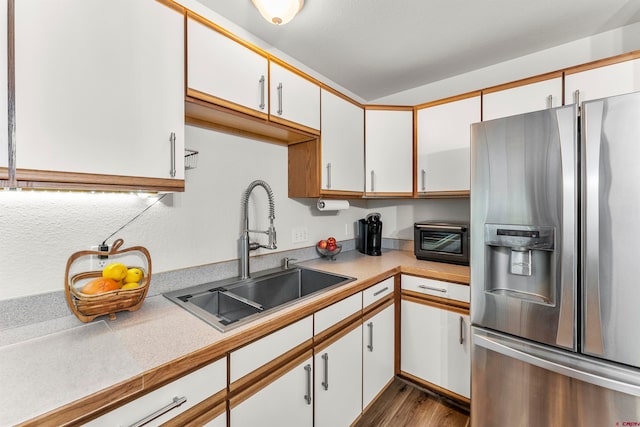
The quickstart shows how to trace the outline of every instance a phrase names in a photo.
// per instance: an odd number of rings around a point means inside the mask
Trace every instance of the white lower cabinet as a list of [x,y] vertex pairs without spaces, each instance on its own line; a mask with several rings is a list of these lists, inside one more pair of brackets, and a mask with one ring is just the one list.
[[227,427],[227,416],[226,412],[224,412],[212,420],[203,425],[203,427]]
[[230,425],[234,427],[277,426],[284,426],[309,427],[313,426],[312,366],[313,360],[309,357],[298,364],[245,400],[236,405],[231,400],[230,419]]
[[365,318],[362,328],[363,373],[362,384],[362,409],[366,409],[373,400],[394,377],[394,340],[395,336],[394,305],[391,304],[370,318]]
[[[106,414],[84,425],[91,426],[107,426],[136,425],[146,419],[144,426],[157,426],[170,420],[211,396],[225,389],[226,385],[226,358],[223,358],[187,375]],[[221,418],[226,418],[225,413]]]
[[315,427],[321,427],[348,426],[360,416],[362,409],[362,329],[358,326],[326,347],[315,351],[314,361],[315,365]]
[[470,345],[469,316],[455,311],[424,304],[402,300],[401,306],[401,371],[462,396],[466,398],[470,398]]

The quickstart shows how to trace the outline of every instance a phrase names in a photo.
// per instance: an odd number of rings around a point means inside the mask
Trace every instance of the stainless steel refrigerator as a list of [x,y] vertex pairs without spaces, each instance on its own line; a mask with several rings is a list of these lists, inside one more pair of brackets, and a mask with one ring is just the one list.
[[471,426],[609,426],[640,425],[640,92],[583,103],[580,109],[573,105],[472,124],[471,235],[471,282],[472,358]]

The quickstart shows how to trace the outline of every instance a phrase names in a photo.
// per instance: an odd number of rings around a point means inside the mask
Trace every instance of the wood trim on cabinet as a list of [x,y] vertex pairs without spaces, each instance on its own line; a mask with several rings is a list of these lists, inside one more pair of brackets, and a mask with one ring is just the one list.
[[266,387],[306,360],[313,357],[313,353],[311,349],[292,359],[269,374],[253,383],[248,387],[233,395],[230,395],[228,400],[229,404],[229,410],[231,410],[253,395]]
[[437,198],[441,199],[450,198],[466,198],[470,197],[470,190],[453,190],[451,191],[436,191],[418,192],[417,195],[418,198]]
[[227,353],[219,352],[216,357],[212,357],[212,353],[206,354],[193,354],[186,355],[148,371],[143,374],[144,390],[146,392],[152,391],[169,383],[193,372],[205,366],[218,361],[225,357]]
[[226,401],[227,391],[225,389],[207,398],[201,402],[185,411],[177,416],[162,424],[161,427],[196,427],[201,426],[217,417],[226,411]]
[[232,395],[239,392],[267,376],[272,372],[276,371],[280,366],[284,365],[301,354],[312,349],[313,345],[313,341],[310,337],[308,340],[281,355],[255,370],[230,384],[229,385],[229,393]]
[[366,110],[378,110],[399,111],[411,111],[415,108],[413,106],[409,106],[387,105],[375,105],[371,104],[373,105],[365,105],[362,107]]
[[417,105],[413,108],[416,110],[433,107],[439,105],[445,104],[470,98],[477,96],[481,96],[482,90],[477,90],[457,95],[429,102]]
[[288,197],[292,198],[303,197],[319,197],[321,184],[320,169],[320,142],[317,137],[316,139],[299,144],[293,144],[288,146]]
[[325,198],[337,198],[341,199],[350,198],[361,198],[365,192],[350,191],[342,190],[334,190],[320,189],[319,195]]
[[605,66],[628,61],[640,58],[640,50],[636,50],[631,52],[630,52],[606,58],[590,62],[576,66],[564,69],[564,75],[568,75],[577,73]]
[[401,275],[397,274],[394,278],[394,323],[395,327],[394,334],[394,375],[398,375],[400,371],[401,353]]
[[412,291],[403,290],[401,296],[401,300],[428,306],[453,312],[464,315],[469,315],[469,303],[466,303],[455,300],[442,298],[416,292]]
[[[139,397],[139,391],[143,389],[143,380],[142,376],[138,376],[130,379],[58,408],[24,422],[17,425],[17,427],[32,427],[53,426],[80,425],[98,417],[132,400],[132,396]],[[109,406],[105,406],[105,402],[110,402]]]
[[193,98],[225,108],[227,108],[240,113],[256,117],[263,120],[268,120],[268,114],[263,112],[257,111],[239,104],[221,98],[187,87],[186,92],[187,97]]
[[362,312],[361,310],[337,323],[331,327],[314,336],[313,340],[315,352],[320,351],[330,345],[362,324]]
[[501,91],[513,88],[557,78],[562,78],[564,72],[560,71],[551,72],[522,79],[486,88],[482,90],[482,95]]
[[187,11],[187,9],[181,5],[172,0],[155,0],[155,1],[164,5],[184,15]]
[[394,304],[394,293],[390,293],[390,294],[384,297],[383,299],[379,300],[367,307],[363,310],[362,321],[364,322],[368,320],[376,315],[385,309]]
[[467,398],[451,391],[426,381],[420,378],[405,372],[401,370],[399,376],[413,383],[442,395],[464,405],[468,409],[470,405],[470,399]]
[[300,131],[256,116],[252,114],[248,114],[218,105],[207,102],[187,95],[185,107],[185,123],[243,137],[280,144],[293,144],[305,142],[315,139],[317,136]]
[[276,123],[296,129],[315,136],[320,136],[320,130],[305,126],[289,120],[270,114],[269,119],[271,123]]
[[95,174],[72,172],[48,171],[25,169],[16,169],[16,176],[19,188],[28,189],[61,189],[121,191],[125,190],[142,191],[184,191],[185,180],[176,179],[152,178]]
[[416,277],[432,279],[469,286],[469,277],[453,273],[447,272],[430,271],[428,275],[423,274],[422,272],[416,271],[410,267],[401,267],[400,271],[402,275],[403,274]]
[[380,197],[389,198],[409,198],[413,197],[413,192],[365,192],[365,198],[376,198]]

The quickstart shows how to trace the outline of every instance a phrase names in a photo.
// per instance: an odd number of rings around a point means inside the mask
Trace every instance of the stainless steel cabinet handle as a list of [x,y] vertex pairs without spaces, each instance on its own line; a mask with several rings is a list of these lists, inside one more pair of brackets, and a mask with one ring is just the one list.
[[331,163],[327,163],[327,189],[331,189]]
[[304,370],[306,371],[306,393],[304,397],[305,400],[308,405],[311,405],[312,398],[311,397],[311,366],[312,365],[308,364],[304,366]]
[[374,170],[371,170],[371,187],[370,185],[371,190],[369,191],[374,192]]
[[427,170],[423,169],[421,171],[422,190],[422,191],[426,191],[426,171]]
[[374,293],[373,296],[377,296],[382,293],[388,290],[389,289],[388,287],[384,287],[384,288]]
[[418,287],[422,289],[429,290],[437,291],[440,292],[445,293],[448,291],[444,288],[440,288],[432,287],[424,285],[419,285]]
[[373,322],[369,322],[367,325],[367,326],[369,329],[369,343],[367,346],[368,350],[371,352],[373,352]]
[[170,162],[171,166],[170,171],[170,175],[172,178],[175,177],[176,173],[176,137],[175,132],[171,132],[170,137],[170,154],[171,158]]
[[265,105],[265,77],[266,76],[262,75],[259,81],[260,87],[260,101],[259,108],[264,111]]
[[176,396],[171,403],[160,409],[140,420],[130,425],[130,427],[141,427],[168,412],[178,407],[187,401],[186,395],[180,398]]
[[459,318],[459,343],[462,344],[463,344],[464,340],[463,334],[464,324],[464,319],[461,315]]
[[553,106],[553,95],[548,95],[547,100],[547,104],[548,108],[552,108]]
[[278,97],[278,108],[277,113],[278,115],[282,115],[283,111],[283,107],[282,96],[283,87],[282,83],[279,83],[277,87]]
[[575,90],[574,93],[574,103],[578,104],[579,106],[580,100],[580,92],[579,90]]
[[322,383],[321,383],[324,390],[328,390],[329,385],[328,380],[328,362],[329,356],[328,358],[328,353],[324,353],[321,357],[322,357],[324,366],[324,379]]

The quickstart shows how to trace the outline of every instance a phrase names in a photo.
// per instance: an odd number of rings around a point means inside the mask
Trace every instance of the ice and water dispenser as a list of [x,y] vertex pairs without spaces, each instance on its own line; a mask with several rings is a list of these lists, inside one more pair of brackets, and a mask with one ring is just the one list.
[[485,291],[496,294],[500,294],[544,304],[554,304],[555,293],[554,278],[554,227],[548,226],[531,226],[499,224],[485,224]]

